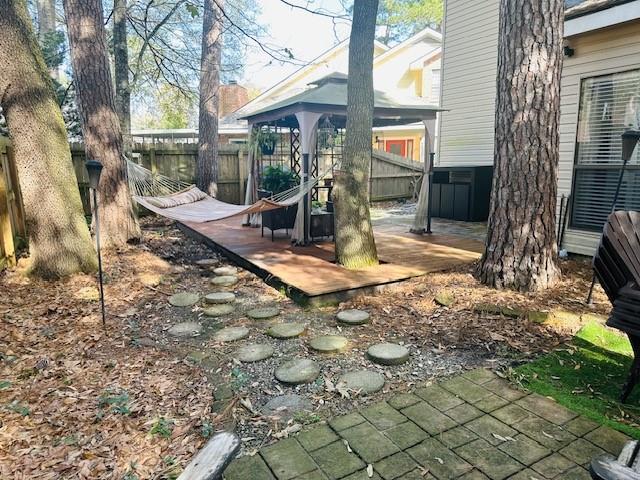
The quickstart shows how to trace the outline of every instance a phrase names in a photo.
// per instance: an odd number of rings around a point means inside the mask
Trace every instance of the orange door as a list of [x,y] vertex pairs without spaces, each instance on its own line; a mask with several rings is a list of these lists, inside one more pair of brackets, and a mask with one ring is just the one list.
[[385,143],[385,151],[391,153],[405,157],[406,155],[406,140],[387,140]]

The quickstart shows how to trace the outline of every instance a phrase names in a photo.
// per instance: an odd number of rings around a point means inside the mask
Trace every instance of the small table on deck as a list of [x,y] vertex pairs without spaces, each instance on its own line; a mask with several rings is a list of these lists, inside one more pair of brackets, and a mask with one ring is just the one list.
[[322,211],[317,213],[312,212],[310,216],[310,235],[313,241],[314,239],[320,237],[334,237],[334,216],[333,212]]

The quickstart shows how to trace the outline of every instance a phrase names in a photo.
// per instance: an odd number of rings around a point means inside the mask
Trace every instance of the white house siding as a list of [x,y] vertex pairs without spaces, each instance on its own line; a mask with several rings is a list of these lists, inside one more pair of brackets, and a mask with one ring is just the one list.
[[[570,195],[572,186],[575,153],[581,80],[585,78],[640,68],[640,21],[636,21],[568,38],[567,42],[576,51],[573,57],[565,58],[561,86],[560,155],[558,186],[558,195]],[[570,252],[588,255],[592,255],[600,237],[599,233],[572,229],[568,223],[563,245]]]
[[493,162],[497,57],[499,20],[499,0],[445,0],[444,42],[442,68],[441,107],[449,111],[442,112],[440,120],[438,166],[442,167],[457,166],[491,166]]

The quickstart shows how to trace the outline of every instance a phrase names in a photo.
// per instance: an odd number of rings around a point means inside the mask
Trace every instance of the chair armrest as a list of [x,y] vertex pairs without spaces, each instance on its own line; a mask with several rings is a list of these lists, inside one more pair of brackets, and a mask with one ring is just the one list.
[[227,432],[223,432],[214,436],[196,455],[178,478],[178,480],[216,480],[220,479],[224,470],[233,459],[240,447],[240,440],[235,434]]
[[635,472],[624,464],[620,462],[610,455],[604,454],[593,459],[590,466],[590,471],[591,475],[594,480],[640,480],[640,473]]

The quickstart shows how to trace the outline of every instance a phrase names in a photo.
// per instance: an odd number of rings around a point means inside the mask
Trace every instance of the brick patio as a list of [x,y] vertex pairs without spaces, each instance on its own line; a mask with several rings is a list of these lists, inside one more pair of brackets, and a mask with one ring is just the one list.
[[[586,468],[593,456],[607,451],[617,456],[628,436],[581,417],[550,400],[536,394],[526,394],[510,387],[508,383],[486,370],[478,369],[407,394],[400,394],[346,415],[334,418],[325,425],[320,425],[264,448],[256,456],[239,458],[232,463],[225,473],[225,480],[336,480],[401,479],[406,480],[443,479],[515,479],[519,480],[546,479],[590,479]],[[368,477],[367,465],[373,465],[373,477]]]

